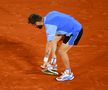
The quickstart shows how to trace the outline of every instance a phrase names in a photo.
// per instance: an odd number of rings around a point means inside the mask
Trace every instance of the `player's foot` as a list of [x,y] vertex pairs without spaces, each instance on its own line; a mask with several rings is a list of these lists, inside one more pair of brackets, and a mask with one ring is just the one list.
[[53,66],[53,70],[57,71],[58,68],[57,64]]
[[58,71],[57,70],[57,64],[53,65],[49,63],[47,65],[47,69],[50,70]]
[[64,73],[60,76],[55,79],[58,81],[63,81],[68,80],[72,80],[74,77],[73,73],[68,74],[65,70]]
[[47,68],[47,64],[49,63],[45,63],[39,67],[43,68],[41,69],[43,69]]
[[57,67],[58,69],[57,64],[53,65],[49,63],[45,63],[42,65],[41,66],[42,69],[47,69],[57,71]]

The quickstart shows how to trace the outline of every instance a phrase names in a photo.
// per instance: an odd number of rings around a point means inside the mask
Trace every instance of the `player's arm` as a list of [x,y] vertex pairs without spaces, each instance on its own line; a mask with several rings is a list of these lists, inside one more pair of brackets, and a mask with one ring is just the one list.
[[50,24],[46,25],[46,30],[47,38],[46,49],[44,59],[44,65],[43,63],[42,67],[46,66],[50,55],[51,52],[52,54],[52,58],[50,62],[52,63],[50,64],[56,64],[56,53],[57,43],[61,38],[61,36],[56,36],[57,27],[53,25],[48,25]]
[[51,52],[51,45],[52,47],[51,42],[47,42],[46,45],[45,53],[45,57],[49,58],[49,56]]
[[[51,40],[53,41],[47,41],[45,54],[46,57],[50,57],[49,56],[52,51],[52,54],[55,53],[57,44],[55,41],[56,40]],[[55,57],[57,56],[53,55],[51,55]]]
[[51,51],[53,51],[53,53],[55,53],[54,49],[52,49],[52,48],[54,44],[54,42],[52,41],[54,41],[57,28],[56,26],[47,24],[48,25],[45,25],[46,28],[47,40],[45,52],[44,59],[43,58],[44,64],[40,66],[43,68],[46,67],[46,66],[48,62],[48,61]]
[[52,50],[55,54],[55,49],[53,48],[56,48],[55,40],[55,36],[57,28],[55,25],[51,25],[47,24],[46,27],[47,40],[46,47],[45,56],[48,57],[49,57],[49,56]]
[[57,43],[61,38],[63,36],[56,36],[55,34],[54,39],[55,40],[48,41],[47,44],[48,48],[47,46],[48,50],[49,48],[48,53],[45,54],[49,57],[50,53],[52,54],[52,58],[50,62],[51,64],[55,65],[56,63],[56,59],[57,61],[56,56]]

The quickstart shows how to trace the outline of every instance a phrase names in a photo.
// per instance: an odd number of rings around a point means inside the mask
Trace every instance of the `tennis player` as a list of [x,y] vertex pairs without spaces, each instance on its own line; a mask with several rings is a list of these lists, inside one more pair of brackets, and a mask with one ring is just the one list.
[[[48,68],[50,70],[57,70],[56,57],[57,43],[61,40],[62,40],[62,44],[60,46],[58,50],[59,55],[60,55],[63,62],[65,66],[65,69],[61,76],[57,77],[56,80],[59,81],[72,80],[74,77],[74,75],[71,69],[68,55],[68,51],[70,50],[73,45],[77,45],[83,33],[82,25],[74,18],[71,16],[67,14],[57,11],[53,11],[49,12],[46,16],[42,17],[42,16],[37,14],[33,14],[28,17],[28,22],[33,25],[37,27],[36,28],[42,29],[44,26],[46,30],[47,39],[45,55],[43,61],[44,61],[43,65],[40,66],[43,68]],[[49,64],[48,60],[49,58],[49,57],[52,52],[52,58]],[[61,38],[65,37],[64,38],[64,39]]]

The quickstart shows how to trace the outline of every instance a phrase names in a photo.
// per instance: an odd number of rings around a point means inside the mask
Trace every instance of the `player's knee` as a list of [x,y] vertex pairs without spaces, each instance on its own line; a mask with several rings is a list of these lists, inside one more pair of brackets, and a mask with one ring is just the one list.
[[61,49],[58,49],[58,53],[61,55],[65,53],[65,51]]

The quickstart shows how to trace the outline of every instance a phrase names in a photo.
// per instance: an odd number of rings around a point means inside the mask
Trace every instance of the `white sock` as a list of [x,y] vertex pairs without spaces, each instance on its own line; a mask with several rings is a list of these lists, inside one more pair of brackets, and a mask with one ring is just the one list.
[[68,73],[71,73],[71,68],[67,68],[65,71]]
[[43,60],[45,64],[46,63],[48,62],[48,58],[46,57],[45,56]]
[[51,64],[56,64],[56,58],[55,57],[51,59]]

